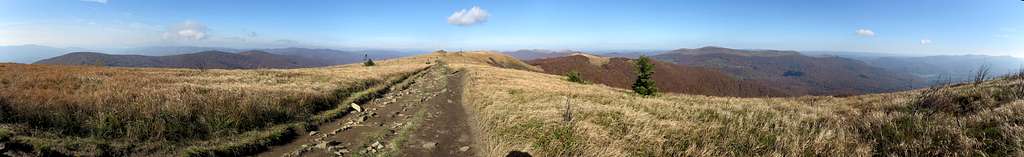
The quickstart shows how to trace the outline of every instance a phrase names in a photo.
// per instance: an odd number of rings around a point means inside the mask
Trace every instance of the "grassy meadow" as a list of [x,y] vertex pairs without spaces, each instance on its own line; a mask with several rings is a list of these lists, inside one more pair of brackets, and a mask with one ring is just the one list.
[[536,156],[893,156],[1024,156],[1024,81],[1024,77],[1003,77],[977,84],[966,83],[912,91],[844,97],[816,96],[776,98],[736,98],[664,93],[648,97],[636,95],[632,91],[595,84],[581,84],[568,81],[566,77],[535,72],[541,70],[508,56],[485,52],[436,52],[426,55],[377,61],[377,66],[367,67],[357,64],[319,68],[279,70],[208,70],[0,64],[0,142],[16,141],[30,145],[33,149],[71,155],[138,155],[131,152],[157,152],[149,155],[177,154],[234,156],[270,145],[295,133],[293,124],[306,122],[315,123],[334,115],[336,104],[353,99],[348,95],[371,95],[385,88],[379,85],[397,81],[438,62],[448,63],[452,68],[466,72],[463,100],[480,146],[473,146],[479,156],[503,156],[512,151],[524,151]]
[[514,150],[528,152],[535,156],[827,156],[1024,156],[1024,100],[1024,78],[1002,78],[977,85],[963,84],[942,88],[848,97],[815,96],[783,98],[739,98],[668,94],[651,97],[638,96],[631,91],[593,84],[580,84],[567,81],[566,77],[479,65],[462,64],[453,66],[468,70],[464,100],[477,118],[474,124],[480,131],[485,145],[482,151],[483,156],[502,156]]
[[82,66],[0,64],[0,131],[17,135],[22,142],[31,144],[33,148],[65,154],[93,155],[100,154],[115,155],[133,152],[174,151],[189,145],[211,145],[225,141],[239,141],[247,138],[272,136],[269,132],[283,132],[281,124],[306,121],[321,111],[333,109],[345,96],[400,77],[407,76],[429,65],[423,64],[381,64],[371,67],[356,65],[301,69],[213,70],[143,68],[117,68]]

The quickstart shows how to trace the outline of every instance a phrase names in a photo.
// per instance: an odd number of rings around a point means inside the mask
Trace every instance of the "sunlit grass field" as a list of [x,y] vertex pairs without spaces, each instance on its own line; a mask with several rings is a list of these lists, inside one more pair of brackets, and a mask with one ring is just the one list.
[[[321,118],[323,112],[331,110],[349,94],[411,75],[417,71],[440,62],[448,63],[454,69],[467,72],[463,99],[480,146],[474,146],[481,156],[503,156],[512,151],[527,152],[535,156],[799,156],[1023,156],[1024,130],[1024,77],[1003,77],[977,84],[968,83],[902,92],[844,97],[816,96],[780,98],[736,98],[664,93],[650,97],[638,96],[631,91],[597,84],[582,84],[570,82],[563,76],[538,73],[539,69],[507,56],[488,52],[438,52],[425,55],[379,61],[377,66],[367,67],[355,64],[331,67],[282,70],[208,70],[0,64],[0,142],[13,140],[31,144],[33,148],[71,155],[131,155],[146,151],[157,155],[195,152],[206,155],[205,147],[222,150],[251,152],[293,131],[287,125]],[[223,146],[224,143],[260,143],[254,146]],[[184,148],[201,146],[200,152]]]
[[100,153],[111,153],[105,148],[90,148],[95,147],[121,147],[133,149],[173,150],[178,146],[186,146],[211,140],[236,141],[244,132],[267,130],[274,125],[307,120],[318,112],[333,108],[348,94],[359,91],[395,78],[408,75],[427,66],[426,64],[382,64],[371,67],[356,65],[301,69],[213,70],[143,68],[117,68],[86,66],[0,64],[0,128],[40,143],[54,142],[33,147],[47,147],[66,154],[73,154],[81,149],[92,149],[79,152]]
[[1024,118],[1024,78],[1001,78],[976,85],[963,84],[940,88],[849,97],[739,98],[673,94],[644,97],[627,90],[592,84],[580,84],[566,81],[566,77],[477,65],[457,65],[469,71],[464,100],[478,118],[474,125],[481,130],[486,146],[482,156],[502,156],[514,150],[528,152],[536,156],[578,155],[583,156],[864,156],[1023,156]]

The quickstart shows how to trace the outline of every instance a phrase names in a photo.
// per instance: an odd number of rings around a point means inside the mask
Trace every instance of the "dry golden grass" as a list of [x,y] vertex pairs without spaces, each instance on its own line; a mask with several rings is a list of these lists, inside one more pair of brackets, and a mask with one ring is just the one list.
[[[190,142],[233,136],[248,131],[253,131],[288,122],[303,121],[320,111],[333,108],[345,92],[354,92],[391,78],[408,75],[429,65],[423,64],[381,64],[371,67],[348,65],[320,68],[292,69],[224,70],[167,69],[151,68],[116,68],[77,66],[0,64],[0,127],[15,131],[18,135],[47,138],[72,138],[140,143],[186,144]],[[161,144],[153,144],[152,147],[167,147]]]
[[[600,85],[586,85],[566,81],[560,76],[478,65],[460,64],[454,67],[465,68],[469,72],[464,101],[475,112],[476,120],[474,125],[480,129],[485,142],[484,156],[501,156],[511,151],[525,151],[537,156],[579,155],[584,156],[866,156],[884,155],[909,156],[1021,156],[1024,136],[1024,101],[1008,95],[1010,87],[1021,87],[1021,81],[997,80],[978,86],[964,86],[945,88],[943,96],[956,101],[934,105],[921,105],[925,97],[919,96],[923,90],[842,98],[831,97],[759,98],[736,98],[670,94],[654,97],[637,96],[628,91]],[[986,104],[969,112],[947,111],[957,104]],[[570,103],[574,121],[570,123],[563,122],[567,99]]]
[[[440,61],[467,72],[463,100],[473,116],[470,120],[483,146],[481,156],[503,156],[510,151],[525,151],[537,156],[793,156],[1024,156],[1024,100],[1024,80],[1001,79],[977,85],[961,85],[935,90],[922,90],[848,97],[738,98],[669,94],[653,97],[638,96],[629,91],[596,84],[581,84],[565,81],[562,76],[530,72],[540,70],[510,57],[489,52],[438,53],[377,62],[378,66],[343,65],[334,67],[285,70],[205,70],[83,67],[0,64],[0,142],[16,135],[43,138],[38,141],[76,139],[83,141],[118,141],[122,143],[174,144],[219,142],[236,136],[283,138],[272,132],[288,132],[288,127],[273,126],[286,122],[307,120],[318,111],[332,107],[339,91],[407,74]],[[571,106],[572,122],[564,121],[567,101]],[[93,150],[112,146],[95,144]],[[261,129],[272,130],[267,132],[252,132]]]

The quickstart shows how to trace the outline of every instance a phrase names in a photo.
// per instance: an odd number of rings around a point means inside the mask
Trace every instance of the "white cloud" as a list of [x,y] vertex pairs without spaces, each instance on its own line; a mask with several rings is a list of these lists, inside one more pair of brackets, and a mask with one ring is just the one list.
[[168,29],[168,31],[163,34],[164,39],[189,40],[202,40],[208,38],[208,28],[204,25],[200,23],[193,21],[186,21],[182,23]]
[[462,26],[468,26],[481,23],[486,22],[488,17],[489,17],[489,13],[485,10],[484,10],[477,6],[475,6],[469,9],[463,9],[459,11],[455,12],[447,19],[449,24],[457,25]]
[[922,39],[921,41],[920,39],[920,44],[924,45],[929,44],[933,43],[932,42],[932,40],[928,39]]
[[867,29],[858,29],[856,32],[857,35],[860,36],[867,37],[871,37],[875,36],[875,32],[871,30]]
[[82,0],[80,1],[88,2],[92,2],[106,4],[108,3],[108,0]]

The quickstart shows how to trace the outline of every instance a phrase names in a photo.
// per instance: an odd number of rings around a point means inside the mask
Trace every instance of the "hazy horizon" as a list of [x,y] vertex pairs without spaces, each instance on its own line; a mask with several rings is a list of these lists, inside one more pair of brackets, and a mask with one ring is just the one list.
[[303,1],[287,2],[265,1],[228,2],[224,1],[130,1],[108,0],[49,0],[45,1],[0,1],[0,45],[19,45],[32,44],[62,48],[73,47],[91,50],[106,50],[156,46],[185,46],[251,49],[293,47],[344,49],[425,50],[492,50],[507,51],[527,49],[602,51],[617,50],[667,50],[713,46],[741,49],[763,49],[812,51],[866,52],[896,55],[922,56],[931,55],[983,55],[1024,57],[1024,31],[1024,1],[883,1],[804,1],[796,3],[780,3],[769,1],[746,1],[742,3],[710,1],[452,1],[337,1],[321,2]]

